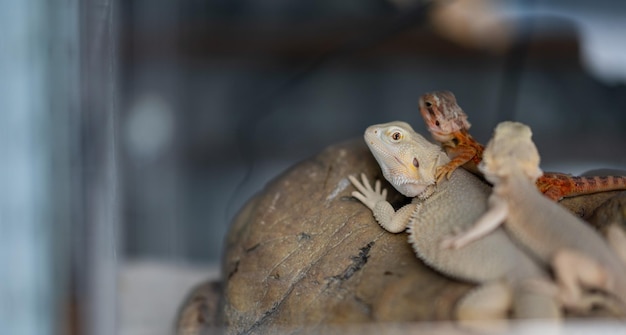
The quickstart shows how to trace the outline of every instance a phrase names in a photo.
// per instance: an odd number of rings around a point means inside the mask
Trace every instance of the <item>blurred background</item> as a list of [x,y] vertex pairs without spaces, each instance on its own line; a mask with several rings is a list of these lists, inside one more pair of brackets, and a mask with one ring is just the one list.
[[299,1],[231,0],[32,0],[0,3],[0,313],[0,329],[6,334],[170,334],[174,315],[186,292],[196,283],[218,275],[223,239],[231,219],[248,199],[288,167],[331,144],[360,136],[369,124],[404,119],[426,135],[416,99],[427,90],[450,89],[469,116],[474,136],[484,144],[496,124],[503,120],[517,120],[531,125],[545,170],[579,173],[596,168],[626,169],[626,2],[618,0],[578,1],[543,1],[303,0]]

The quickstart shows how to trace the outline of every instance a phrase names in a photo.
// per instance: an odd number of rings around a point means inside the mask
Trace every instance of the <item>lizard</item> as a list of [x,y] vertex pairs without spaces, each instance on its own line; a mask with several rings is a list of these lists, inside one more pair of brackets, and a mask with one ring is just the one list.
[[360,181],[352,175],[348,178],[357,190],[351,194],[371,210],[375,219],[383,229],[394,234],[408,230],[408,239],[419,259],[432,268],[447,276],[480,285],[461,299],[456,305],[455,312],[456,319],[462,321],[482,319],[503,319],[511,308],[515,317],[561,319],[561,306],[554,295],[534,291],[532,283],[536,281],[543,283],[552,282],[545,270],[509,239],[505,232],[501,229],[463,250],[445,250],[439,247],[440,239],[460,229],[466,228],[487,210],[487,199],[491,188],[481,180],[467,171],[461,170],[448,180],[436,182],[435,171],[437,167],[449,162],[449,158],[438,145],[431,143],[412,129],[407,123],[397,121],[368,127],[363,136],[371,152],[381,168],[384,177],[403,195],[412,198],[412,202],[395,211],[391,204],[386,200],[387,192],[377,179],[373,187],[363,173]]
[[585,296],[588,289],[594,289],[608,294],[604,303],[618,310],[623,314],[626,310],[626,265],[600,235],[582,220],[555,202],[543,196],[535,186],[536,181],[543,173],[539,167],[540,157],[537,149],[531,138],[532,133],[529,127],[521,123],[506,121],[498,125],[484,152],[484,157],[478,168],[489,182],[493,183],[493,189],[488,201],[489,209],[467,231],[444,238],[441,244],[443,248],[460,250],[489,236],[492,231],[498,231],[502,224],[510,237],[530,252],[544,264],[553,270],[558,288],[558,299],[563,305],[588,311],[594,304],[603,303],[600,295]]
[[[437,169],[437,178],[449,177],[460,166],[476,174],[481,175],[477,168],[482,158],[483,146],[470,135],[469,130],[471,125],[466,114],[458,104],[453,93],[449,91],[436,91],[421,95],[419,102],[419,110],[427,126],[428,130],[436,141],[441,143],[447,154],[452,157],[451,162]],[[565,197],[569,197],[586,194],[623,189],[626,189],[626,176],[573,176],[569,174],[554,172],[546,172],[536,180],[536,187],[546,196],[554,201],[558,201]]]

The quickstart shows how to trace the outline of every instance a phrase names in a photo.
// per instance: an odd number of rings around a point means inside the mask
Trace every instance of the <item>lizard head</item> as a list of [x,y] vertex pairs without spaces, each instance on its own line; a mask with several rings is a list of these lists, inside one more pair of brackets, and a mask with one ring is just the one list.
[[431,143],[418,134],[405,122],[396,121],[388,123],[370,126],[365,130],[364,138],[373,155],[379,164],[384,176],[399,192],[408,197],[414,197],[420,194],[429,186],[435,183],[434,173],[438,163],[447,158],[438,146]]
[[449,91],[437,91],[424,94],[420,97],[419,104],[419,109],[429,131],[435,140],[439,142],[446,142],[454,139],[454,133],[464,130],[467,131],[471,126],[467,119],[467,116],[457,103],[454,94]]
[[483,159],[479,166],[480,171],[484,173],[486,179],[492,183],[496,183],[502,179],[521,172],[523,175],[534,183],[544,172],[539,168],[540,157],[537,149],[531,138],[532,134],[531,129],[522,123],[506,121],[497,125],[492,138],[487,145],[483,154]]

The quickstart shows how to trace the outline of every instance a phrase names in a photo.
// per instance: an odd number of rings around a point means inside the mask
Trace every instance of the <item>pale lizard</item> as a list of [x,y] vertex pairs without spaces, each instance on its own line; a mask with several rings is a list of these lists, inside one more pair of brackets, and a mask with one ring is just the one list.
[[[612,303],[617,298],[617,306],[623,314],[626,306],[626,266],[597,232],[588,225],[561,206],[541,195],[535,186],[536,179],[543,174],[539,166],[540,158],[536,147],[531,139],[532,133],[529,127],[520,123],[507,121],[499,124],[485,150],[483,160],[479,167],[486,179],[494,185],[489,201],[489,209],[469,230],[456,236],[450,236],[442,241],[443,248],[453,248],[468,247],[490,236],[490,232],[499,230],[500,225],[504,224],[505,229],[510,236],[542,262],[552,267],[559,287],[558,296],[563,305],[572,308],[587,310],[595,303],[605,303],[609,306],[616,306]],[[610,299],[602,300],[599,294],[588,295],[587,289],[599,290],[610,295]]]
[[551,282],[544,269],[517,247],[501,229],[463,250],[448,250],[440,248],[441,239],[458,230],[465,229],[486,211],[490,187],[475,176],[461,169],[449,179],[436,184],[434,172],[437,167],[447,163],[449,159],[439,146],[431,143],[415,132],[406,122],[392,122],[368,127],[363,137],[382,170],[384,177],[403,195],[413,198],[412,202],[396,211],[386,199],[387,190],[382,190],[378,180],[373,188],[364,174],[361,183],[351,175],[350,180],[357,189],[352,195],[368,207],[379,224],[386,230],[393,233],[399,233],[407,229],[411,243],[418,258],[444,275],[482,285],[463,298],[457,305],[456,313],[458,320],[505,318],[511,305],[516,318],[560,318],[561,308],[554,295],[535,291],[531,282]]
[[[449,177],[457,168],[461,166],[476,174],[480,174],[477,167],[482,159],[483,146],[469,134],[470,123],[466,114],[459,106],[453,93],[449,91],[436,91],[422,95],[419,102],[419,110],[433,138],[440,143],[448,155],[452,158],[451,162],[437,169],[437,178]],[[589,176],[579,177],[563,173],[551,172],[546,172],[537,179],[536,186],[544,195],[556,201],[566,197],[599,192],[626,189],[626,176]]]

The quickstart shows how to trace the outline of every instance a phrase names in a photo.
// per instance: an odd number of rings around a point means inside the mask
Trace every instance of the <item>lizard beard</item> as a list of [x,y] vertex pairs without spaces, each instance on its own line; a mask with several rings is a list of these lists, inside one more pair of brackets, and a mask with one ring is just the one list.
[[388,169],[384,169],[383,172],[384,177],[402,194],[407,197],[415,197],[424,191],[428,186],[411,179],[404,177],[406,174],[394,172]]

